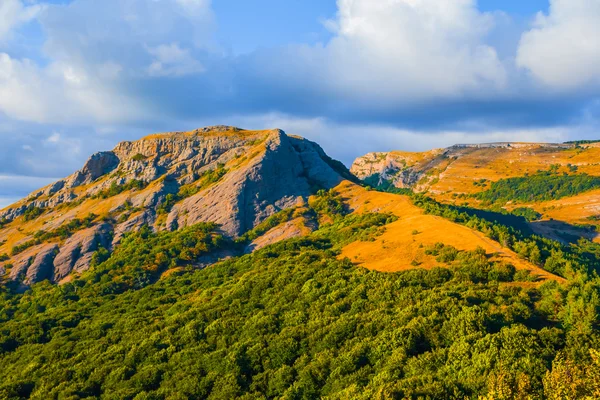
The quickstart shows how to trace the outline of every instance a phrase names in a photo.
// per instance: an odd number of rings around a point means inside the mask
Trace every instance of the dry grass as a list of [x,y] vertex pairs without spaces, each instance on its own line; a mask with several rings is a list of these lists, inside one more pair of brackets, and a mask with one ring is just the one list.
[[504,261],[513,265],[518,269],[525,269],[544,280],[551,279],[562,281],[564,280],[520,258],[512,251],[503,247],[498,243],[467,227],[451,222],[440,217],[424,214],[421,209],[413,205],[409,197],[367,190],[348,181],[335,188],[347,201],[353,211],[357,213],[372,212],[389,212],[399,217],[397,221],[386,226],[386,232],[371,242],[355,242],[345,247],[341,255],[369,269],[387,272],[393,272],[416,268],[431,268],[439,265],[433,257],[425,254],[425,248],[439,242],[453,246],[460,250],[473,250],[481,246],[495,260]]
[[[600,175],[600,146],[596,144],[585,145],[580,148],[562,149],[544,147],[539,144],[520,144],[511,148],[471,148],[455,150],[449,159],[438,159],[435,165],[436,171],[430,177],[440,179],[430,187],[422,188],[429,189],[439,200],[451,200],[454,193],[475,193],[481,191],[481,187],[472,184],[476,181],[482,179],[493,181],[505,178],[521,176],[534,173],[539,170],[547,170],[553,164],[565,165],[570,164],[578,167],[578,172],[584,172],[593,175]],[[390,155],[406,161],[407,165],[411,166],[419,164],[418,169],[433,161],[439,154],[437,150],[421,153],[391,152]]]

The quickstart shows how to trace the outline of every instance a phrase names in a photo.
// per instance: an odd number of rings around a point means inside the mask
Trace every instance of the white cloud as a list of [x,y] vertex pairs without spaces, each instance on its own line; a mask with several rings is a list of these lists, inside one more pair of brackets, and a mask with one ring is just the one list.
[[32,60],[14,57],[6,52],[0,52],[0,112],[11,118],[42,123],[87,124],[122,124],[160,118],[160,112],[142,96],[135,93],[135,89],[144,86],[146,79],[196,74],[204,71],[202,63],[195,58],[211,46],[212,13],[209,0],[101,0],[75,0],[68,4],[42,7],[38,6],[24,7],[19,0],[0,0],[0,28],[4,19],[32,18],[36,13],[46,35],[44,53],[49,62],[42,65]]
[[20,0],[2,0],[0,3],[0,42],[10,35],[12,29],[35,18],[44,7],[41,5],[31,5],[27,6]]
[[73,123],[107,121],[124,121],[141,117],[142,107],[129,97],[96,78],[91,71],[72,65],[56,62],[42,68],[30,60],[25,59],[21,60],[11,58],[7,53],[0,53],[0,111],[15,119],[43,123],[60,123],[69,122]]
[[575,89],[584,85],[600,83],[600,16],[600,0],[551,0],[549,14],[538,13],[533,29],[523,34],[517,56],[517,64],[521,67],[529,69],[533,75],[543,83],[553,88],[562,89]]
[[148,48],[148,52],[154,57],[154,60],[148,68],[148,74],[153,77],[168,76],[178,77],[200,73],[206,71],[201,63],[193,58],[188,49],[182,49],[176,42],[169,45],[160,45],[152,48]]
[[476,0],[338,0],[338,18],[326,24],[335,30],[335,36],[325,47],[301,48],[296,49],[299,62],[312,69],[311,75],[318,80],[318,85],[341,97],[363,99],[366,104],[374,99],[408,103],[417,103],[422,100],[445,98],[455,99],[488,91],[492,93],[502,89],[506,83],[506,72],[494,48],[486,44],[486,36],[494,25],[493,15],[478,12]]

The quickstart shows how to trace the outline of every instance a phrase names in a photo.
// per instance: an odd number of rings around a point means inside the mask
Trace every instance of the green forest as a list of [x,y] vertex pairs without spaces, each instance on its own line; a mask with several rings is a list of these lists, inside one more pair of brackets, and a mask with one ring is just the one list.
[[549,171],[539,171],[535,174],[527,176],[502,179],[492,183],[489,189],[474,195],[478,199],[490,204],[497,203],[505,204],[510,201],[515,202],[530,202],[554,200],[575,195],[595,189],[600,188],[600,177],[592,176],[584,173],[572,175],[564,173],[558,173],[552,169]]
[[[598,324],[600,279],[596,276],[597,257],[591,252],[540,241],[516,230],[439,204],[422,196],[413,200],[427,211],[474,226],[491,235],[505,235],[513,247],[522,242],[540,252],[540,262],[557,264],[556,271],[570,278],[566,285],[548,281],[536,289],[524,283],[535,279],[509,265],[490,261],[484,251],[463,252],[441,244],[425,249],[439,261],[439,268],[393,273],[370,272],[336,256],[343,245],[356,240],[373,240],[395,217],[385,214],[347,215],[341,200],[330,192],[321,192],[312,212],[329,214],[333,220],[307,238],[287,240],[197,271],[192,265],[201,255],[238,246],[218,234],[216,225],[202,224],[176,232],[153,233],[148,229],[128,235],[112,256],[100,249],[96,256],[96,267],[74,281],[57,287],[44,281],[21,294],[2,287],[0,295],[0,398],[67,399],[97,398],[118,399],[273,399],[312,399],[317,398],[352,399],[428,398],[433,399],[600,398],[600,338]],[[273,219],[284,222],[290,215],[285,212]]]

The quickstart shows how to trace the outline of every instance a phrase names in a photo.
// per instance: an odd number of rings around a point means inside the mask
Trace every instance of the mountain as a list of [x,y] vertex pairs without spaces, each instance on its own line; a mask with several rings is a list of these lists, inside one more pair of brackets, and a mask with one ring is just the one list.
[[82,272],[90,267],[93,254],[101,248],[111,251],[127,233],[147,225],[156,230],[176,230],[202,222],[215,222],[227,237],[237,238],[279,211],[302,203],[318,189],[334,187],[350,175],[344,166],[328,157],[317,144],[296,136],[289,136],[280,130],[248,131],[226,126],[216,126],[193,131],[152,135],[138,141],[120,143],[114,150],[93,154],[81,170],[32,194],[28,197],[0,212],[0,254],[6,260],[0,266],[0,275],[7,275],[10,280],[29,284],[47,279],[59,283],[73,271]]
[[438,200],[446,203],[486,209],[503,210],[536,216],[530,225],[537,233],[562,241],[571,241],[581,237],[593,240],[600,240],[596,232],[600,217],[600,143],[591,140],[558,144],[544,143],[496,143],[469,145],[457,145],[447,148],[415,153],[398,151],[383,153],[371,153],[356,159],[351,168],[352,173],[374,187],[408,188],[417,192],[426,193]]
[[[598,398],[600,391],[600,244],[585,240],[557,240],[535,233],[541,214],[526,205],[592,195],[597,184],[592,165],[582,161],[594,151],[594,145],[523,145],[520,150],[533,161],[529,171],[503,175],[501,168],[507,161],[492,154],[511,153],[516,145],[465,146],[419,154],[395,153],[366,156],[352,167],[360,181],[313,142],[276,130],[252,131],[219,125],[187,132],[156,134],[92,156],[82,169],[0,212],[0,398],[239,399],[349,399],[426,398],[431,399]],[[464,192],[436,191],[443,181],[463,182]],[[572,164],[545,163],[565,153]],[[488,178],[474,178],[478,170],[487,171]]]

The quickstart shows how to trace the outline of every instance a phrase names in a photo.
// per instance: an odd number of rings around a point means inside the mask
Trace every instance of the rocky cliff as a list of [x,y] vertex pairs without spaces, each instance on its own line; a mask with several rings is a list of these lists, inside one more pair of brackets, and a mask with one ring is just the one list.
[[0,212],[0,271],[6,279],[29,284],[46,279],[57,282],[67,278],[73,271],[80,272],[89,268],[92,256],[99,248],[111,250],[118,245],[123,235],[147,225],[156,230],[174,230],[201,222],[216,222],[227,236],[235,238],[250,230],[276,212],[302,203],[318,189],[334,187],[350,175],[341,164],[330,159],[318,145],[303,138],[286,135],[282,130],[250,131],[220,125],[192,131],[152,135],[135,142],[122,142],[111,151],[93,154],[81,170],[32,194],[25,199]]
[[583,144],[569,143],[517,143],[501,142],[480,144],[460,144],[445,148],[422,152],[409,152],[397,151],[367,154],[356,159],[351,168],[351,172],[359,178],[374,186],[388,184],[400,188],[409,188],[421,192],[427,191],[436,195],[447,193],[471,193],[483,188],[472,183],[482,179],[492,181],[513,176],[520,176],[549,168],[553,164],[564,165],[575,165],[583,171],[589,170],[590,174],[596,175],[597,157],[600,153],[600,146],[596,143]]

